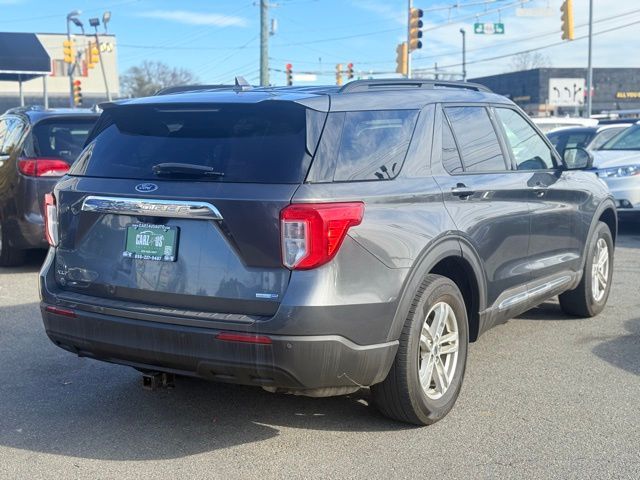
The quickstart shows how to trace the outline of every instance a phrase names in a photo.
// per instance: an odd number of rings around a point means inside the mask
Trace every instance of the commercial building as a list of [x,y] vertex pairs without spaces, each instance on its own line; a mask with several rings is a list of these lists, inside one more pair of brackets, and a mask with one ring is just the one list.
[[[0,33],[0,93],[0,114],[7,109],[20,105],[20,88],[26,105],[44,105],[46,91],[49,107],[70,107],[70,85],[68,73],[68,64],[64,59],[64,42],[67,38],[66,34],[46,33],[36,33],[35,36],[49,57],[49,70],[48,74],[25,70],[23,74],[18,74],[15,65],[29,60],[24,54],[18,59],[7,58],[13,52],[19,52],[23,43],[32,41],[33,34],[15,33]],[[77,63],[74,74],[74,80],[79,80],[83,99],[83,106],[91,106],[107,98],[102,69],[104,69],[107,85],[113,98],[119,97],[119,78],[117,64],[117,45],[115,36],[110,34],[99,34],[99,41],[102,61],[89,69],[90,47],[95,44],[95,35],[72,35]],[[3,63],[13,63],[14,67],[10,76],[3,67]],[[23,81],[17,81],[20,77]]]
[[[586,83],[587,73],[586,68],[540,68],[530,70],[514,72],[472,79],[470,81],[485,85],[495,92],[509,97],[529,114],[533,116],[574,115],[582,115],[585,107],[587,91]],[[606,111],[640,109],[640,68],[594,68],[593,73],[592,113],[596,114]]]

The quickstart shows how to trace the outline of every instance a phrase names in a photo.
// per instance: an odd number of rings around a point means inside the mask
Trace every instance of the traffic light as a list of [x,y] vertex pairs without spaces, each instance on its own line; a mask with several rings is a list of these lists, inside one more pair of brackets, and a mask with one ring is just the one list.
[[293,84],[292,71],[292,64],[288,63],[285,67],[286,77],[286,85],[288,86],[292,86]]
[[76,79],[73,83],[73,93],[74,105],[77,106],[81,106],[82,104],[82,94],[81,81]]
[[561,10],[562,14],[561,18],[562,22],[562,40],[574,40],[574,21],[573,0],[564,0],[560,10]]
[[423,9],[411,8],[409,14],[409,46],[408,51],[411,52],[417,49],[422,49],[422,43],[420,39],[422,38],[422,31],[423,23],[421,19],[423,16]]
[[408,68],[407,61],[408,54],[407,43],[403,42],[397,46],[396,50],[397,54],[396,61],[397,66],[396,68],[396,72],[406,76],[408,72]]
[[99,63],[100,58],[99,55],[99,51],[97,47],[97,43],[89,42],[88,51],[88,59],[87,64],[88,68],[93,69],[97,63]]
[[75,53],[74,48],[75,46],[73,40],[63,40],[63,54],[64,62],[70,64],[75,63]]
[[336,85],[341,86],[343,82],[342,75],[343,74],[342,69],[342,64],[337,64],[336,67]]
[[348,63],[347,66],[347,79],[350,80],[354,78],[354,67],[353,63]]

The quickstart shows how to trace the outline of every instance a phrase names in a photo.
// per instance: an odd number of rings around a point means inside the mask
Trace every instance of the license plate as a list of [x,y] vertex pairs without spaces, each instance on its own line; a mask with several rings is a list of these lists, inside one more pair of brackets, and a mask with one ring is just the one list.
[[137,259],[172,262],[176,260],[177,256],[178,228],[163,225],[143,224],[135,224],[127,226],[125,248],[123,252],[124,257]]

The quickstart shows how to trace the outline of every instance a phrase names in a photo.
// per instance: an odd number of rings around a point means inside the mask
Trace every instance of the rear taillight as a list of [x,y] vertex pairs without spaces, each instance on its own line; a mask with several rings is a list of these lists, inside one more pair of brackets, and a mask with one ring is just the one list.
[[48,158],[23,158],[18,160],[18,167],[20,172],[26,176],[41,177],[59,177],[64,175],[68,172],[70,167],[68,163],[60,159]]
[[55,197],[50,193],[45,195],[44,206],[44,218],[46,239],[51,246],[56,246],[58,242],[58,215]]
[[219,340],[234,342],[244,343],[263,344],[272,344],[272,339],[266,336],[250,334],[236,333],[226,332],[222,332],[217,334],[215,338]]
[[364,205],[361,201],[347,203],[303,204],[293,204],[288,206],[281,211],[281,236],[283,265],[291,269],[311,269],[327,263],[335,256],[343,241],[349,228],[361,223],[364,212]]
[[47,306],[45,310],[49,313],[72,318],[76,318],[76,316],[75,311],[64,308],[53,306]]

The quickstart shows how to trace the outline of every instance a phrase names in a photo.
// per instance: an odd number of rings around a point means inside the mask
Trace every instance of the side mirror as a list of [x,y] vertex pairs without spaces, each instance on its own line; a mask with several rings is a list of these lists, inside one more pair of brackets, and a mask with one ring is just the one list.
[[592,169],[593,165],[593,157],[591,153],[582,147],[574,147],[570,148],[566,148],[563,153],[563,159],[568,170]]

